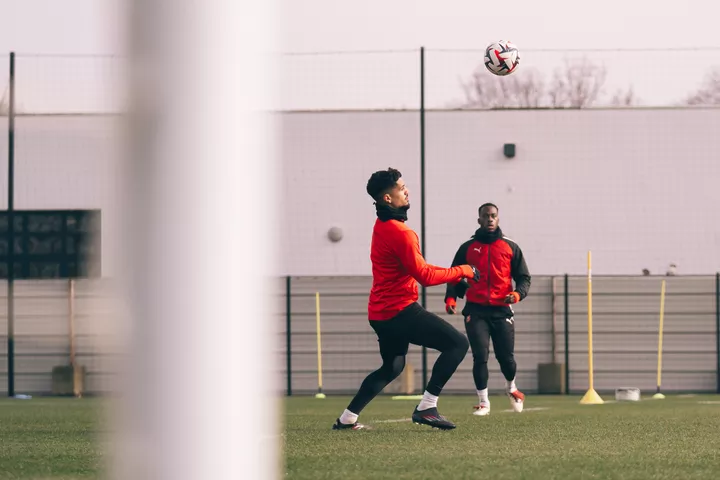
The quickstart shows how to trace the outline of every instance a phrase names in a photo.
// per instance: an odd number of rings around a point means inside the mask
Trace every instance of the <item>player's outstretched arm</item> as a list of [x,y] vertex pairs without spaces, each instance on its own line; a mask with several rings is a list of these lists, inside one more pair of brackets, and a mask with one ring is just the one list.
[[[448,282],[444,299],[445,305],[445,309],[448,314],[454,314],[457,310],[457,298],[463,298],[469,286],[466,281],[462,281],[458,282]],[[455,255],[452,262],[451,267],[458,266],[467,263],[467,251],[473,240],[471,239],[460,246]]]
[[[450,298],[454,300],[458,298],[463,298],[468,286],[466,282],[456,281],[458,282],[448,282],[446,289],[445,302]],[[467,251],[473,240],[469,240],[461,245],[454,256],[451,267],[467,264]]]
[[419,247],[419,241],[415,232],[410,230],[402,233],[396,243],[396,252],[401,263],[410,275],[422,285],[427,287],[432,286],[439,285],[450,282],[457,282],[465,278],[475,278],[477,274],[475,269],[469,265],[460,265],[449,268],[444,268],[428,264],[423,257]]

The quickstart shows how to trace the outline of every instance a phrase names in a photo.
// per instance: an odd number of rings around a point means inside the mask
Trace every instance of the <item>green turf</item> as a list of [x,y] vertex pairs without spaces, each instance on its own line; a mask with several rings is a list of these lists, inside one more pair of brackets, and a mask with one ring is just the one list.
[[[349,398],[331,396],[322,401],[309,397],[294,397],[286,400],[284,447],[286,477],[316,479],[471,479],[669,479],[716,478],[720,469],[720,396],[669,397],[665,400],[586,406],[578,404],[579,397],[528,397],[525,413],[518,414],[507,412],[509,405],[504,398],[494,397],[492,415],[484,418],[469,415],[474,398],[445,396],[440,401],[441,412],[459,425],[457,430],[442,432],[407,422],[416,401],[392,401],[387,397],[377,398],[363,413],[361,420],[374,426],[372,431],[351,432],[330,430],[333,421],[346,405]],[[2,399],[0,403],[0,479],[68,479],[103,478],[103,449],[95,432],[102,430],[102,402],[94,399],[34,399],[27,401]]]
[[102,413],[99,400],[91,399],[50,398],[28,400],[0,399],[0,479],[40,479],[44,478],[63,479],[98,478],[102,475],[102,454],[100,444],[94,433],[99,427]]
[[417,401],[396,401],[381,396],[368,406],[359,420],[374,427],[372,431],[330,431],[331,424],[347,405],[348,398],[329,397],[323,401],[308,397],[295,397],[287,399],[284,442],[287,477],[297,479],[490,479],[663,479],[716,478],[720,471],[720,396],[669,397],[664,400],[648,400],[589,406],[579,404],[579,397],[528,396],[524,413],[519,414],[508,412],[509,404],[504,397],[492,397],[492,414],[488,417],[476,417],[469,414],[475,398],[444,396],[439,402],[440,412],[457,424],[458,428],[451,431],[439,431],[398,419],[408,419]]

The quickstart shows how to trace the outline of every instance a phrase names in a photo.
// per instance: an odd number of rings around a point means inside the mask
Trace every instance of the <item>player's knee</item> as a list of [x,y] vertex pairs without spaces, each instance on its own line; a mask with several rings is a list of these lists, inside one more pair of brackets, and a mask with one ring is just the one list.
[[452,352],[454,356],[458,358],[458,361],[462,361],[466,355],[470,347],[469,342],[466,336],[459,334],[456,338],[453,345]]
[[401,357],[396,357],[390,362],[382,366],[387,378],[393,380],[399,376],[403,371],[405,367],[405,356]]
[[515,367],[515,362],[514,355],[511,353],[505,353],[507,354],[499,355],[497,357],[498,363],[502,366],[508,367],[510,368]]
[[393,378],[395,378],[399,376],[403,371],[405,367],[406,361],[405,362],[405,357],[399,357],[394,360],[392,367],[392,370]]
[[459,335],[458,345],[458,349],[462,350],[463,354],[464,357],[468,351],[470,347],[470,345],[467,337],[463,334]]
[[488,356],[487,352],[483,353],[479,353],[474,353],[473,356],[473,362],[476,364],[487,364],[488,362]]

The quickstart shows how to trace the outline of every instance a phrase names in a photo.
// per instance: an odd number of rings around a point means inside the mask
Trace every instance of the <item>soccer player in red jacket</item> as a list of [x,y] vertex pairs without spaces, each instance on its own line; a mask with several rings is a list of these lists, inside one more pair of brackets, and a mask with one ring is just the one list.
[[382,366],[367,376],[356,395],[332,427],[336,430],[359,430],[367,427],[357,422],[358,416],[368,403],[403,372],[409,344],[424,346],[441,352],[434,365],[422,399],[412,414],[412,421],[441,429],[452,429],[456,426],[437,411],[437,401],[442,389],[465,357],[469,347],[467,338],[450,324],[438,316],[427,311],[418,302],[418,282],[426,287],[473,278],[480,280],[476,270],[468,264],[444,268],[427,264],[420,251],[418,235],[406,225],[410,194],[398,170],[390,169],[373,173],[367,184],[367,192],[375,201],[377,217],[373,230],[370,255],[372,266],[373,281],[368,303],[368,319],[378,338]]
[[462,313],[465,318],[464,324],[473,354],[473,377],[480,403],[475,408],[474,415],[484,416],[490,413],[487,385],[489,376],[487,364],[489,355],[489,342],[492,338],[495,356],[506,379],[506,392],[515,411],[521,413],[525,396],[515,386],[516,364],[514,357],[514,314],[512,305],[527,297],[531,282],[531,277],[521,249],[513,240],[504,236],[499,226],[498,206],[488,202],[479,208],[479,227],[471,239],[461,245],[454,258],[452,265],[470,264],[477,268],[481,279],[455,285],[448,283],[445,299],[447,313],[456,314],[456,298],[466,296],[466,303]]

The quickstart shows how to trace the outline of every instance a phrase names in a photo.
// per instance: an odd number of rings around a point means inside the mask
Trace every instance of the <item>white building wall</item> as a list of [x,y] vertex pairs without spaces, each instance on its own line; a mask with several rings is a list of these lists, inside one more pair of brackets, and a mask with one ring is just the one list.
[[[593,251],[593,272],[599,274],[639,274],[644,267],[661,274],[670,262],[676,262],[680,274],[710,274],[720,270],[720,135],[720,109],[615,110],[427,112],[426,136],[427,208],[427,259],[435,264],[448,265],[458,245],[475,230],[477,205],[490,200],[500,205],[501,224],[506,233],[522,246],[533,274],[585,274],[587,249]],[[238,179],[238,188],[250,181],[267,182],[269,195],[284,195],[284,223],[277,228],[283,245],[284,275],[369,275],[369,236],[375,219],[373,203],[364,190],[371,172],[393,166],[402,171],[411,191],[410,225],[420,232],[420,124],[418,112],[360,112],[304,113],[283,113],[281,138],[284,169],[283,179]],[[113,249],[117,246],[118,194],[118,117],[88,116],[32,116],[16,118],[16,209],[98,208],[102,210],[103,276],[113,276]],[[0,135],[0,208],[7,208],[7,134]],[[326,233],[333,225],[342,228],[345,236],[339,243],[329,242]],[[501,146],[507,141],[518,145],[515,159],[504,159]],[[8,119],[0,117],[0,129],[6,131]],[[263,208],[261,198],[246,208]]]
[[[15,210],[67,209],[100,209],[102,218],[102,276],[113,276],[113,258],[110,251],[117,246],[115,224],[117,220],[119,165],[118,161],[121,120],[118,116],[18,116],[15,121]],[[8,209],[7,164],[8,160],[7,117],[0,118],[0,127],[4,133],[0,137],[0,209]]]
[[[449,111],[427,113],[426,136],[427,200],[427,259],[433,263],[448,266],[458,246],[476,229],[477,206],[488,200],[499,204],[502,229],[522,246],[533,274],[585,274],[588,249],[593,251],[593,274],[640,274],[643,268],[662,274],[670,262],[678,263],[678,274],[709,274],[720,270],[720,162],[720,109],[634,109],[630,110]],[[286,254],[285,273],[293,275],[367,275],[370,271],[368,252],[374,213],[372,202],[365,192],[365,181],[374,170],[394,166],[403,172],[411,190],[410,226],[419,230],[419,116],[417,112],[331,113],[297,113],[284,115],[283,148],[285,170],[286,222],[282,231]],[[332,225],[344,228],[345,238],[333,245],[324,234]],[[517,156],[506,160],[501,151],[505,142],[517,144]]]
[[[325,275],[329,274],[352,275],[369,273],[369,245],[375,213],[372,199],[366,193],[367,180],[372,172],[392,166],[401,171],[411,191],[412,214],[408,225],[420,231],[419,201],[420,167],[418,160],[420,152],[419,118],[417,114],[390,112],[355,112],[342,114],[310,113],[284,113],[282,120],[282,133],[284,221],[278,232],[282,240],[285,267],[283,274],[302,275]],[[327,236],[327,232],[333,226],[340,227],[345,234],[341,242],[331,243]],[[268,195],[276,193],[269,186]],[[262,199],[258,199],[258,209],[262,206]]]

